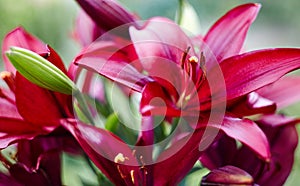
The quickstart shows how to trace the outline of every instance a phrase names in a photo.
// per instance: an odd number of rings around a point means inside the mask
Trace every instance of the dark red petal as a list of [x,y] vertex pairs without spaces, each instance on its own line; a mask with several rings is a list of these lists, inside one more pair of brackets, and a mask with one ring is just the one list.
[[160,85],[155,82],[151,83],[148,83],[144,88],[142,92],[142,97],[140,106],[140,110],[142,114],[142,115],[147,116],[153,115],[170,116],[180,116],[181,112],[180,108],[177,108],[177,107],[173,102],[170,97],[171,95],[167,95],[166,93]]
[[14,73],[17,71],[16,70],[12,65],[8,59],[5,54],[6,50],[7,52],[11,46],[15,46],[25,48],[40,54],[47,54],[48,52],[45,44],[35,37],[26,32],[22,27],[17,27],[5,36],[4,41],[3,39],[2,54],[6,70]]
[[278,186],[283,185],[290,173],[292,169],[294,162],[294,157],[296,148],[298,144],[298,135],[296,127],[293,125],[286,125],[282,127],[262,127],[268,138],[271,146],[272,160],[271,158],[270,164],[265,170],[265,172],[258,179],[257,183],[260,185],[269,185]]
[[[132,154],[132,151],[127,144],[126,144],[119,138],[113,134],[105,130],[89,125],[80,122],[75,120],[64,120],[63,123],[64,127],[70,131],[77,140],[83,149],[89,157],[102,172],[104,174],[114,183],[118,185],[125,185],[126,181],[131,180],[130,171],[135,171],[133,172],[138,173],[139,169],[138,168],[138,163],[135,158]],[[119,163],[114,162],[119,154],[126,158],[124,163],[118,162]],[[126,175],[126,179],[121,177]]]
[[267,114],[274,113],[276,110],[276,103],[261,96],[255,92],[249,93],[246,97],[241,100],[238,100],[236,104],[231,107],[233,108],[229,111],[241,117],[246,116],[257,114]]
[[299,95],[300,89],[300,77],[294,76],[288,76],[282,78],[270,85],[264,87],[258,90],[257,92],[264,97],[275,102],[276,102],[277,107],[280,109],[285,107],[296,103],[300,101],[300,93]]
[[[247,53],[239,55],[229,58],[225,59],[220,65],[225,81],[227,92],[227,99],[230,100],[242,96],[262,87],[274,82],[287,73],[300,67],[300,49],[282,49],[272,49],[260,50]],[[213,88],[217,90],[212,93],[213,99],[217,100],[224,98],[223,88],[217,86]],[[202,87],[201,97],[208,100],[209,92],[209,86],[207,82]],[[217,67],[209,71],[211,80],[213,80],[215,74],[219,71],[219,67]]]
[[8,118],[2,117],[0,117],[0,132],[1,130],[0,137],[0,149],[5,148],[9,145],[19,140],[28,139],[32,139],[38,135],[43,135],[41,134],[49,133],[45,130],[42,130],[42,129],[35,126],[30,123],[17,119]]
[[237,167],[232,166],[228,165],[228,166],[223,167],[213,170],[207,175],[204,177],[203,178],[201,182],[201,186],[212,185],[226,185],[245,186],[253,186],[254,182],[254,180],[250,174],[243,170]]
[[220,138],[213,143],[203,154],[199,159],[200,160],[202,165],[211,170],[216,169],[219,167],[222,167],[227,165],[231,163],[234,159],[238,150],[237,145],[235,139],[229,137],[223,134],[222,134]]
[[39,185],[44,186],[48,185],[59,186],[62,184],[61,181],[61,176],[60,155],[57,153],[50,153],[41,158],[41,166],[42,168],[34,170],[29,168],[24,165],[20,163],[17,163],[11,166],[9,170],[11,175],[17,180],[21,183],[25,184],[26,185]]
[[199,150],[200,140],[201,142],[205,141],[205,137],[203,137],[204,129],[202,128],[197,128],[193,133],[188,135],[180,140],[179,140],[169,148],[160,154],[157,161],[154,165],[154,171],[153,169],[154,177],[154,185],[162,186],[165,185],[175,185],[179,183],[190,170],[203,152]]
[[[295,150],[297,146],[298,142],[298,136],[294,121],[289,118],[285,118],[284,116],[270,115],[268,119],[264,119],[261,121],[257,121],[262,129],[266,135],[270,144],[271,152],[271,158],[269,163],[264,163],[259,159],[256,156],[250,149],[246,147],[242,147],[234,160],[234,164],[250,173],[255,179],[259,185],[268,185],[281,186],[285,181],[289,175],[293,167]],[[272,120],[271,117],[275,117]],[[244,161],[246,157],[247,161]],[[272,123],[275,121],[277,123]]]
[[76,0],[78,3],[87,13],[95,22],[101,29],[108,31],[122,25],[127,24],[131,24],[136,25],[135,20],[136,22],[136,17],[135,17],[120,5],[117,1],[113,0]]
[[[73,117],[72,97],[72,96],[56,92],[52,92],[57,100],[58,107],[60,107],[60,110],[63,116],[64,115],[66,117]],[[64,73],[67,75],[68,75],[68,73],[62,60],[55,50],[53,49],[48,45],[47,44],[48,54],[45,58],[57,67]]]
[[215,127],[220,129],[221,130],[227,135],[241,142],[245,145],[252,149],[255,153],[263,159],[267,161],[269,161],[270,157],[271,157],[269,144],[267,139],[265,135],[261,129],[252,121],[248,119],[241,119],[228,116],[225,116],[222,125],[218,125],[210,122],[209,126]]
[[271,114],[273,115],[263,115],[258,121],[260,125],[270,126],[274,127],[278,127],[286,125],[292,125],[296,124],[300,122],[300,118],[294,118],[283,115],[275,114]]
[[[154,122],[154,118],[152,117],[142,117],[141,131],[140,131],[138,139],[136,145],[138,148],[136,148],[136,157],[138,157],[142,156],[143,158],[144,163],[148,165],[153,163],[152,158],[153,147],[154,141],[154,127],[155,129]],[[142,146],[142,148],[140,148],[138,147]]]
[[24,186],[24,185],[18,182],[12,177],[1,172],[0,175],[0,185],[3,186],[8,186],[6,185],[13,186]]
[[40,127],[53,126],[59,126],[59,119],[63,117],[62,112],[60,108],[57,100],[52,92],[34,85],[17,72],[16,77],[16,89],[15,93],[16,99],[16,103],[18,110],[20,114],[26,121],[30,122],[35,125]]
[[[250,3],[252,4],[245,4],[237,7],[231,10],[218,20],[210,29],[206,35],[203,39],[205,43],[215,56],[218,62],[220,62],[224,59],[231,56],[239,54],[242,48],[248,30],[250,26],[255,19],[261,6],[258,4]],[[211,59],[206,55],[208,65],[208,69],[214,64],[210,64]]]
[[108,42],[95,42],[86,49],[79,55],[75,58],[74,63],[82,67],[96,72],[114,81],[118,82],[131,88],[137,91],[141,91],[146,82],[151,80],[148,77],[142,74],[134,67],[134,64],[129,61],[128,57],[121,52],[119,47],[116,43]]

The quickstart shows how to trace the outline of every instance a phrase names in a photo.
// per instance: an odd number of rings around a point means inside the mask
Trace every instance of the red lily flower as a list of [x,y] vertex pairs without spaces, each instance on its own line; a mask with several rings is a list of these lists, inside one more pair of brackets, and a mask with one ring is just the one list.
[[[154,18],[148,21],[143,28],[138,30],[131,28],[130,32],[135,48],[143,66],[143,68],[156,83],[143,86],[143,98],[141,108],[142,113],[146,114],[150,111],[165,114],[160,109],[159,105],[149,107],[149,101],[155,97],[161,97],[167,105],[167,111],[166,115],[178,115],[186,110],[182,108],[177,108],[180,103],[180,98],[192,99],[186,90],[175,91],[182,87],[188,87],[188,85],[178,85],[178,79],[184,79],[185,74],[189,75],[195,88],[200,90],[199,95],[201,110],[205,110],[209,108],[211,95],[219,99],[223,98],[221,94],[222,90],[210,93],[208,88],[210,83],[209,81],[200,82],[204,75],[200,64],[189,65],[191,61],[186,58],[183,60],[182,56],[187,48],[193,46],[188,37],[182,32],[180,28],[170,21],[165,19]],[[232,10],[220,19],[209,31],[203,40],[212,51],[219,63],[224,77],[227,90],[227,100],[230,101],[247,94],[254,90],[266,85],[276,80],[286,73],[298,67],[297,62],[299,56],[298,49],[274,49],[257,51],[240,55],[224,60],[225,58],[234,54],[238,54],[241,49],[245,36],[249,26],[256,16],[260,6],[256,4],[246,4]],[[96,43],[89,51],[76,59],[75,62],[83,66],[94,70],[107,77],[124,84],[136,90],[141,91],[142,87],[137,89],[136,85],[142,80],[152,81],[141,74],[134,71],[125,59],[114,60],[100,53],[92,53],[91,51],[96,52],[95,47]],[[204,51],[206,71],[205,74],[212,79],[216,78],[213,74],[218,70],[214,65],[214,61],[211,55]],[[93,58],[97,56],[105,60],[94,62],[82,58]],[[126,69],[127,75],[116,77],[117,74],[122,74],[120,68]],[[175,63],[183,68],[186,72],[182,72],[176,67],[170,67]],[[141,61],[148,57],[157,57],[151,61]],[[159,29],[163,24],[168,32],[163,32]],[[277,69],[275,74],[269,74],[265,72]],[[191,48],[189,56],[197,56]],[[162,67],[167,68],[173,69],[166,72]],[[227,27],[234,28],[231,30],[222,28]],[[261,71],[257,71],[257,67],[262,67]],[[276,67],[285,66],[286,68],[280,69]],[[214,47],[217,43],[221,43],[218,47]],[[157,58],[165,59],[166,61],[158,60]],[[240,75],[244,78],[235,78]],[[165,62],[168,60],[174,63]],[[159,74],[161,77],[154,77]],[[182,84],[189,84],[186,81]],[[232,46],[232,50],[227,47]],[[108,65],[104,64],[108,60]],[[174,78],[174,73],[178,75]],[[169,81],[169,86],[165,81]],[[153,49],[148,50],[149,46]],[[151,92],[149,89],[156,90]],[[157,69],[163,69],[162,72]],[[247,72],[243,71],[247,68]],[[162,76],[165,80],[161,80]],[[293,64],[285,65],[289,63]]]
[[[0,115],[1,132],[3,132],[2,142],[0,146],[2,149],[16,140],[25,139],[31,139],[36,136],[42,134],[47,134],[60,126],[59,119],[64,118],[73,117],[71,103],[72,98],[69,96],[47,90],[34,85],[18,73],[5,56],[4,61],[6,68],[9,72],[2,73],[2,77],[8,85],[10,90],[1,89],[2,94],[1,98],[3,105],[7,110]],[[54,50],[44,44],[36,38],[27,33],[25,30],[19,27],[10,32],[5,38],[3,42],[3,53],[8,50],[10,46],[18,46],[26,48],[38,53],[46,58],[54,64],[64,72],[67,73],[67,72],[60,58]],[[6,124],[10,122],[10,126]]]
[[[230,108],[238,99],[242,99],[253,91],[277,80],[282,76],[300,66],[300,49],[266,49],[237,55],[240,51],[249,27],[255,18],[260,7],[258,4],[246,4],[233,9],[225,15],[212,27],[204,38],[205,45],[200,46],[204,55],[196,53],[189,37],[173,22],[164,18],[151,18],[141,29],[132,27],[129,30],[132,42],[118,50],[118,44],[98,41],[93,44],[75,59],[75,64],[95,71],[102,75],[142,93],[141,110],[142,115],[162,115],[174,117],[185,116],[202,117],[207,117],[206,113],[214,109],[222,109],[227,101]],[[267,146],[263,137],[258,140],[244,141],[237,130],[253,131],[263,134],[257,126],[250,130],[246,127],[255,126],[251,122],[240,120],[233,122],[235,117],[228,113],[220,128],[232,137],[239,139],[265,158],[269,157],[269,150],[262,150]],[[132,44],[134,45],[138,58],[138,62],[131,63],[130,59],[123,57],[122,48]],[[238,129],[231,125],[232,130],[226,130],[228,125],[237,124]],[[266,144],[259,147],[253,144]],[[225,85],[220,81],[224,77]],[[267,106],[263,104],[257,108]],[[239,126],[238,121],[244,124]],[[272,110],[275,110],[272,102]],[[207,48],[212,49],[210,53]],[[116,47],[111,50],[111,46]],[[231,133],[236,128],[236,132]]]
[[[271,150],[271,158],[269,163],[263,162],[248,148],[244,146],[241,148],[237,148],[235,141],[229,138],[224,136],[217,141],[206,151],[200,159],[203,165],[212,170],[227,165],[232,165],[242,169],[251,174],[255,182],[256,183],[262,185],[283,185],[290,173],[291,172],[294,160],[294,155],[298,142],[298,136],[295,124],[300,122],[299,118],[292,118],[282,115],[274,115],[266,115],[259,119],[257,122],[268,138]],[[300,99],[298,94],[299,88],[297,85],[300,80],[300,77],[292,77],[288,76],[283,78],[272,84],[258,90],[259,93],[275,102],[281,108],[299,101]]]

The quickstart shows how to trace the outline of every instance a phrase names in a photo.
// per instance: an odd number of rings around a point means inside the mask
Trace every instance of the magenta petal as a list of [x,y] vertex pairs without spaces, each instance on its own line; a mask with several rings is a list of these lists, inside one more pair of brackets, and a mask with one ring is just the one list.
[[5,54],[6,50],[7,52],[11,46],[15,46],[25,48],[40,54],[44,54],[48,53],[44,43],[39,40],[25,31],[22,27],[17,27],[17,28],[13,30],[9,33],[6,36],[3,41],[2,51],[2,55],[3,57],[6,70],[14,73],[17,71],[16,70],[12,65],[8,59]]
[[81,45],[85,47],[86,46],[90,44],[98,38],[104,31],[99,28],[95,23],[84,11],[80,11],[78,16],[76,20],[76,23],[74,31],[74,35],[75,39],[77,39]]
[[0,137],[0,149],[5,148],[9,145],[19,140],[28,139],[33,139],[35,136],[40,135],[47,133],[48,132],[43,130],[39,128],[38,128],[30,123],[17,119],[8,118],[0,117],[0,132],[1,130]]
[[78,3],[87,13],[95,22],[99,27],[100,28],[107,31],[122,25],[127,24],[131,24],[135,25],[136,18],[130,13],[121,5],[115,0],[76,0]]
[[134,64],[129,64],[129,58],[117,50],[121,49],[115,44],[111,42],[94,42],[91,46],[82,52],[73,62],[81,67],[82,67],[96,72],[114,81],[118,82],[127,86],[137,91],[141,91],[146,82],[151,80],[150,78],[142,74],[135,68],[134,69]]
[[[256,4],[252,3],[253,4],[245,4],[237,7],[233,9],[226,14],[217,21],[210,29],[206,35],[203,40],[208,46],[215,56],[218,62],[220,62],[224,59],[231,56],[235,55],[239,53],[242,47],[248,30],[250,26],[255,19],[257,15],[260,8],[260,4]],[[208,63],[212,60],[208,58]]]
[[[89,125],[80,122],[75,120],[62,120],[63,124],[73,135],[77,140],[83,149],[89,157],[102,172],[104,174],[114,183],[117,185],[125,185],[127,179],[131,180],[130,172],[133,171],[136,173],[138,172],[138,163],[135,158],[132,154],[132,151],[127,144],[126,144],[119,138],[113,134],[105,130]],[[124,162],[119,162],[116,158],[121,154],[125,158]],[[122,178],[126,175],[126,179]]]
[[[17,110],[16,106],[14,102],[15,101],[11,99],[10,95],[13,95],[14,97],[13,93],[6,91],[5,91],[5,98],[1,98],[0,96],[0,117],[17,118],[21,118],[21,117]],[[4,92],[4,90],[0,90],[0,94]],[[9,98],[6,97],[7,96],[9,96]]]
[[[143,27],[139,29],[132,27],[130,29],[130,35],[137,53],[140,59],[147,58],[155,58],[152,62],[148,60],[146,64],[143,64],[146,70],[152,69],[151,68],[156,61],[155,60],[163,59],[164,60],[168,60],[177,64],[180,64],[180,60],[184,51],[189,47],[192,47],[192,46],[192,42],[179,26],[172,21],[166,18],[159,17],[155,17],[147,21]],[[194,55],[192,48],[191,48],[190,55]]]
[[257,92],[264,97],[276,102],[276,104],[279,109],[283,108],[292,104],[294,104],[300,101],[300,93],[299,95],[300,89],[300,77],[294,76],[288,76],[282,78],[270,85],[264,87],[258,90]]
[[[266,50],[260,50],[243,54],[229,58],[225,59],[220,65],[224,77],[227,90],[227,99],[230,100],[244,95],[271,83],[277,80],[284,75],[289,72],[300,67],[300,49],[268,49]],[[214,99],[222,99],[224,90],[220,87],[215,87],[215,90],[219,90],[213,93]],[[207,72],[211,74],[212,81],[214,74],[218,72],[218,68],[217,68]],[[209,89],[207,84],[204,84],[202,90],[204,91]],[[206,95],[210,95],[207,92]]]
[[209,126],[215,127],[220,129],[221,130],[227,135],[241,142],[245,145],[252,149],[253,151],[257,153],[257,155],[264,159],[264,160],[269,161],[270,157],[271,157],[269,144],[267,139],[265,135],[261,129],[252,121],[248,119],[243,119],[235,118],[227,116],[228,117],[225,117],[222,125],[218,125],[210,123]]

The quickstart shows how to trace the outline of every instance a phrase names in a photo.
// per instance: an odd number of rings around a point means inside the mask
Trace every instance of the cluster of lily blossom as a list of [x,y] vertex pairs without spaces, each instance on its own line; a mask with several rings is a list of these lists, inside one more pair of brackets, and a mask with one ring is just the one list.
[[[300,76],[284,76],[290,72],[300,68],[300,48],[274,48],[243,53],[243,44],[249,28],[259,12],[260,5],[253,3],[241,5],[229,11],[212,26],[205,35],[191,36],[173,21],[163,17],[154,17],[144,21],[139,20],[138,16],[131,13],[114,0],[76,0],[82,9],[77,20],[74,32],[75,39],[81,44],[82,48],[67,70],[58,54],[50,47],[20,27],[13,30],[4,37],[2,52],[5,68],[0,77],[7,85],[0,88],[0,149],[14,148],[14,154],[6,154],[0,150],[0,159],[7,171],[0,173],[0,185],[62,185],[61,154],[68,153],[78,156],[87,156],[104,179],[99,179],[99,184],[130,185],[177,185],[189,174],[198,161],[203,168],[210,170],[197,185],[283,185],[292,170],[294,159],[294,153],[298,143],[298,135],[295,126],[300,119],[286,116],[277,111],[300,100]],[[83,69],[97,73],[116,85],[129,97],[140,94],[139,111],[141,116],[139,130],[131,145],[112,127],[99,127],[96,122],[95,111],[89,114],[88,107],[79,99],[74,103],[72,91],[78,76]],[[167,144],[157,152],[155,145],[161,138],[154,120],[159,116],[163,117],[160,124],[165,123],[172,129],[164,138],[171,137]],[[99,93],[88,90],[81,90],[100,104],[108,114],[104,121],[114,112],[108,105],[102,89]],[[62,83],[51,70],[39,72],[48,62],[55,71],[64,74],[67,81]],[[41,66],[33,68],[31,61],[41,61]],[[94,76],[87,76],[84,83],[89,84]],[[82,111],[83,117],[79,117],[78,109]],[[105,88],[101,82],[100,87]]]

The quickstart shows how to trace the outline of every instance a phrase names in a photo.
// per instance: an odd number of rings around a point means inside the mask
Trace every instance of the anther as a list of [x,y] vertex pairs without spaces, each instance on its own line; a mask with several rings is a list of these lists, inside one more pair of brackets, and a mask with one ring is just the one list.
[[183,53],[181,58],[180,65],[182,69],[184,68],[184,64],[186,60],[188,53],[191,48],[189,45],[188,47]]
[[198,63],[199,61],[199,60],[196,56],[192,56],[189,58],[189,62],[192,63]]
[[126,161],[124,160],[129,160],[129,158],[127,157],[123,157],[125,156],[121,153],[118,153],[116,157],[115,155],[114,162],[117,163],[123,163]]

